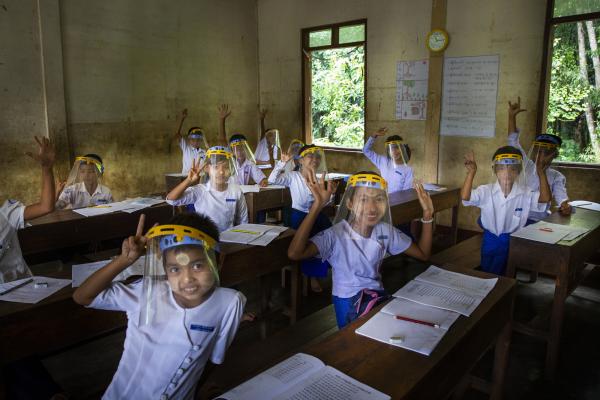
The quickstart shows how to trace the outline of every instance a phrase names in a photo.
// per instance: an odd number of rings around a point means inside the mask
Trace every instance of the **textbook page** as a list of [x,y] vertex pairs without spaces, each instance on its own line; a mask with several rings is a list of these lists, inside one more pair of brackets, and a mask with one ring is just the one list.
[[475,296],[486,297],[494,287],[498,280],[497,278],[485,279],[450,271],[431,265],[428,269],[416,277],[415,280],[429,283],[444,287],[463,291]]
[[271,399],[287,390],[297,383],[307,378],[312,374],[320,371],[325,367],[324,363],[317,358],[303,353],[298,353],[254,377],[215,399],[220,400],[249,400],[262,399],[266,400]]
[[272,241],[279,236],[279,234],[288,228],[274,225],[250,224],[242,224],[233,227],[225,231],[220,234],[220,242],[238,243],[252,245],[266,246]]
[[327,366],[317,373],[313,373],[309,378],[298,383],[292,388],[273,398],[275,400],[312,400],[316,399],[323,400],[388,400],[392,398],[350,377],[331,367]]
[[466,316],[470,316],[472,312],[476,309],[483,299],[483,297],[474,296],[465,292],[419,281],[413,280],[408,283],[402,288],[397,291],[393,296],[402,298],[422,304],[431,306],[456,312]]
[[452,311],[428,306],[401,298],[395,298],[386,304],[381,310],[381,312],[394,316],[400,316],[437,324],[441,329],[448,330],[461,314]]
[[[34,304],[39,302],[52,295],[64,287],[68,285],[71,281],[67,279],[60,279],[47,277],[33,276],[33,281],[8,293],[0,296],[0,300],[13,302]],[[30,278],[24,278],[26,279],[0,284],[0,292],[10,288]],[[45,284],[45,287],[36,286],[36,284]]]
[[[364,324],[355,331],[358,334],[381,342],[417,352],[424,355],[430,355],[439,342],[447,332],[447,330],[407,321],[395,319],[395,316],[381,311],[377,313]],[[424,316],[418,319],[425,320]]]

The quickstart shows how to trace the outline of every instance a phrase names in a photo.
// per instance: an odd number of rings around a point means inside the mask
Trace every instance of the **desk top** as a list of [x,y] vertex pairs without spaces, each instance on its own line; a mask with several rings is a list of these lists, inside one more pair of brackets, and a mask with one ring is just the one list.
[[[418,201],[418,197],[414,189],[410,189],[391,193],[388,195],[390,202],[391,207],[402,204],[412,201]],[[446,186],[447,188],[439,191],[428,191],[428,192],[432,198],[438,196],[450,193],[454,194],[460,192],[460,188]],[[445,186],[440,184],[439,186]]]

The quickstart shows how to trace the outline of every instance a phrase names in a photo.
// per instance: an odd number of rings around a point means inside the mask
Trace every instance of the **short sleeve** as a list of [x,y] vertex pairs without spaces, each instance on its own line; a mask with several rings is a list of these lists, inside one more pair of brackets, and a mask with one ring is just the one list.
[[412,243],[412,239],[408,236],[396,228],[392,227],[392,233],[390,242],[388,244],[388,250],[387,248],[388,253],[392,255],[396,255],[402,253],[408,249]]
[[329,260],[329,259],[333,253],[334,238],[334,234],[333,227],[332,227],[318,233],[309,239],[317,248],[319,252],[320,257],[324,260]]
[[6,200],[0,209],[0,211],[8,221],[11,226],[15,229],[22,229],[24,226],[24,216],[25,206],[21,202],[14,200]]
[[243,316],[244,308],[246,301],[245,296],[241,293],[236,291],[235,296],[227,308],[220,327],[219,334],[210,356],[211,363],[218,364],[223,363],[227,349],[233,340],[235,336]]
[[72,190],[73,190],[72,186],[70,186],[65,188],[64,189],[61,193],[55,205],[56,210],[57,209],[65,209],[67,208],[73,203],[72,198]]
[[539,199],[540,193],[539,191],[532,191],[529,193],[530,199],[530,210],[540,212],[544,212],[548,210],[550,204],[549,202],[545,203],[539,203]]
[[257,184],[259,184],[262,180],[266,178],[265,174],[262,171],[256,164],[252,163],[251,166],[251,174],[253,181]]
[[566,188],[566,179],[564,175],[558,171],[554,171],[556,175],[552,183],[551,190],[555,201],[558,206],[569,199]]
[[130,312],[138,309],[139,305],[139,300],[141,296],[142,284],[142,279],[141,279],[130,284],[126,284],[122,282],[114,282],[106,289],[99,294],[87,307],[90,308],[104,310]]
[[278,161],[272,171],[268,179],[269,184],[273,184],[280,185],[288,187],[291,185],[291,180],[290,173],[281,173],[285,167],[286,163],[282,161]]
[[485,196],[485,186],[481,185],[483,186],[480,186],[475,189],[471,190],[471,195],[469,200],[462,200],[462,204],[465,206],[480,206],[482,203],[483,199]]
[[183,137],[181,137],[179,143],[179,145],[182,151],[185,151],[187,147],[187,142],[185,138]]
[[246,200],[241,188],[239,188],[238,198],[236,204],[236,208],[235,225],[243,224],[248,223],[248,212]]
[[177,206],[182,205],[194,204],[201,196],[202,190],[199,185],[195,185],[186,189],[180,198],[173,200],[166,199],[166,202],[171,205]]

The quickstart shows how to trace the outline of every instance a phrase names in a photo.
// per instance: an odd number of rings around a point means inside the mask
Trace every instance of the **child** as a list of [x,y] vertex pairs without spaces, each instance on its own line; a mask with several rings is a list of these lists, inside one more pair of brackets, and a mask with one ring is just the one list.
[[[287,153],[282,153],[281,160],[277,162],[269,177],[269,183],[288,187],[291,193],[292,201],[292,206],[290,218],[290,228],[297,229],[307,215],[315,199],[312,194],[307,183],[313,173],[325,173],[325,154],[321,148],[311,144],[303,146],[300,150],[298,159],[299,171],[283,172],[285,165],[291,161],[291,155]],[[311,289],[317,293],[323,291],[317,278],[327,277],[329,264],[316,258],[302,262],[302,272],[311,278]],[[319,210],[316,222],[312,225],[311,236],[330,227],[331,223],[328,217]]]
[[280,157],[281,148],[280,150],[279,131],[276,129],[271,128],[269,129],[265,129],[265,119],[268,111],[264,109],[260,110],[261,130],[261,136],[255,152],[255,157],[257,165],[273,165]]
[[[226,147],[214,146],[207,151],[204,163],[194,161],[186,179],[173,189],[167,196],[167,203],[173,205],[181,205],[194,204],[196,212],[211,216],[215,222],[220,232],[228,229],[234,226],[248,222],[248,212],[244,195],[239,185],[228,181],[235,182],[237,178],[232,154]],[[206,168],[208,170],[209,180],[206,184],[199,184],[200,178]]]
[[434,208],[430,197],[420,184],[415,187],[423,212],[423,227],[419,244],[413,243],[410,238],[392,225],[387,191],[387,182],[377,174],[370,172],[360,172],[350,177],[333,226],[311,237],[311,230],[317,219],[319,214],[335,190],[334,184],[326,187],[323,178],[319,182],[313,173],[308,184],[314,197],[314,201],[307,216],[298,229],[288,249],[288,257],[296,261],[319,255],[333,266],[333,303],[339,328],[343,327],[371,309],[374,303],[385,298],[381,280],[380,267],[386,252],[393,255],[403,253],[421,260],[428,260],[431,249]]
[[387,134],[387,128],[381,128],[369,137],[363,148],[363,152],[368,159],[379,169],[382,176],[388,183],[389,187],[389,193],[411,189],[413,186],[413,169],[408,164],[411,155],[411,151],[408,145],[403,143],[401,137],[397,135],[388,136],[386,140],[386,157],[378,154],[372,150],[376,138]]
[[181,135],[181,129],[184,121],[188,115],[188,110],[184,109],[180,118],[177,131],[175,133],[173,139],[179,141],[179,144],[182,151],[182,174],[186,175],[192,166],[193,160],[203,160],[205,156],[206,150],[208,147],[203,130],[199,127],[190,127],[186,136]]
[[292,160],[287,162],[285,167],[284,172],[298,171],[300,166],[299,163],[299,155],[300,149],[306,144],[298,139],[293,139],[290,144],[288,148],[287,154],[291,156]]
[[234,155],[237,173],[237,183],[240,185],[246,185],[250,184],[250,177],[252,181],[262,187],[266,187],[268,184],[267,179],[261,169],[256,166],[254,156],[245,136],[241,134],[233,134],[227,142],[225,124],[227,118],[231,113],[227,104],[224,104],[219,107],[220,119],[219,144],[223,146],[229,146]]
[[113,202],[112,194],[109,188],[101,184],[101,180],[104,170],[104,166],[101,157],[95,154],[85,154],[87,155],[77,157],[64,188],[65,189],[58,193],[56,204],[56,209],[74,209],[106,204]]
[[[123,353],[117,370],[103,397],[105,399],[193,399],[197,384],[208,361],[220,365],[224,360],[224,356],[238,329],[246,299],[242,294],[232,289],[220,287],[214,248],[219,238],[217,227],[208,217],[192,214],[181,214],[173,217],[168,225],[155,226],[143,237],[144,214],[140,219],[135,235],[123,241],[121,255],[89,277],[72,295],[77,303],[91,308],[127,312],[128,321]],[[144,278],[133,283],[113,282],[114,278],[144,254],[147,247]]]
[[465,206],[476,206],[481,208],[481,216],[478,222],[484,231],[481,252],[481,266],[482,270],[500,275],[504,275],[508,257],[510,234],[525,226],[528,214],[532,210],[542,212],[546,210],[551,197],[545,170],[540,162],[536,165],[537,173],[539,177],[539,191],[530,189],[522,180],[522,154],[517,148],[510,146],[505,146],[497,149],[492,158],[495,182],[472,189],[473,180],[477,170],[477,165],[472,152],[465,156],[465,166],[467,170],[467,175],[461,191],[461,197]]
[[[516,115],[527,110],[521,109],[521,100],[519,96],[516,103],[508,102],[509,108],[508,137],[508,144],[520,150],[524,160],[527,183],[533,190],[539,190],[539,179],[536,174],[536,170],[535,165],[538,159],[541,159],[552,195],[558,207],[558,211],[564,215],[570,215],[572,211],[566,189],[566,179],[564,175],[558,171],[549,167],[552,162],[558,155],[562,143],[562,139],[556,135],[548,134],[537,135],[528,156],[520,144],[519,137],[520,133],[516,123]],[[527,224],[536,222],[546,217],[548,212],[538,212],[530,209]]]
[[39,147],[37,155],[27,151],[26,154],[40,164],[42,171],[42,180],[41,197],[39,202],[26,206],[15,200],[7,200],[0,208],[0,283],[7,283],[18,279],[30,277],[32,275],[22,255],[16,230],[24,228],[24,221],[36,218],[47,214],[53,211],[55,198],[55,185],[52,168],[55,160],[55,151],[51,142],[45,136],[40,139],[36,135],[35,139]]

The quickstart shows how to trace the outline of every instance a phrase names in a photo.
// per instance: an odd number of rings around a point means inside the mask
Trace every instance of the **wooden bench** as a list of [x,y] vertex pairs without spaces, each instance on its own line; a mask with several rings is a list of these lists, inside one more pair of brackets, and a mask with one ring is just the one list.
[[460,242],[453,246],[431,256],[430,261],[436,265],[446,265],[468,269],[476,269],[480,264],[480,252],[482,240],[482,234],[478,234],[470,238]]

